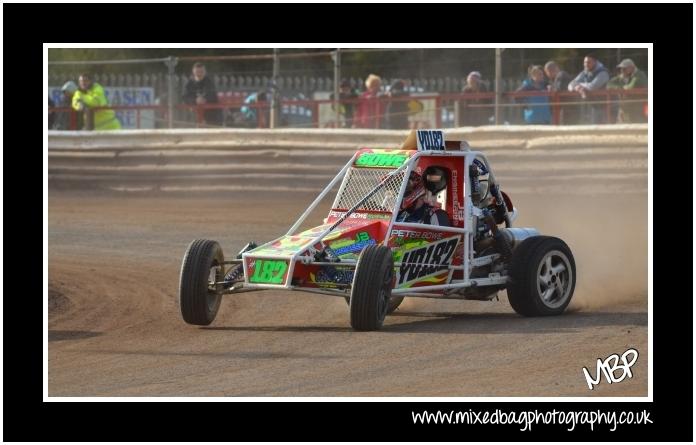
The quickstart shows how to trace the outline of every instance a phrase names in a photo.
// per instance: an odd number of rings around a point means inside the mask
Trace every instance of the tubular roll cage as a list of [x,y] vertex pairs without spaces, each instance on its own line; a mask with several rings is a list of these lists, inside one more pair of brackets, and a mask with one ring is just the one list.
[[[464,247],[463,265],[457,266],[449,265],[450,272],[460,269],[463,273],[463,280],[452,280],[451,284],[426,286],[404,289],[392,289],[392,295],[396,295],[429,298],[458,298],[454,295],[429,293],[433,291],[454,290],[477,286],[505,286],[508,277],[493,273],[487,278],[470,279],[471,268],[493,263],[500,255],[494,254],[473,259],[474,217],[482,217],[482,211],[472,203],[468,185],[464,195],[464,207],[465,211],[464,228],[454,227],[446,227],[446,231],[463,235]],[[288,278],[285,285],[269,284],[236,283],[224,293],[233,293],[269,289],[297,290],[344,297],[349,295],[350,286],[346,285],[341,289],[317,288],[309,288],[293,285],[291,279],[297,262],[307,265],[331,266],[345,268],[356,268],[359,260],[342,260],[338,262],[316,262],[313,256],[299,254],[308,250],[314,252],[313,246],[320,242],[354,213],[362,202],[358,203],[333,224],[321,233],[297,248],[297,252],[291,255],[262,254],[261,258],[289,260]],[[475,158],[484,163],[488,171],[489,190],[497,182],[486,156],[480,152],[470,150],[467,143],[462,141],[459,150],[431,150],[417,151],[407,161],[384,178],[367,196],[384,185],[392,177],[405,170],[397,199],[393,209],[389,225],[381,244],[386,245],[400,207],[400,199],[404,194],[410,174],[420,157],[433,155],[464,158],[464,184],[470,184],[469,167]],[[359,153],[357,151],[333,179],[315,199],[284,236],[292,236],[321,201],[346,174],[354,163]],[[426,224],[400,222],[399,225],[411,229],[424,229],[433,230],[434,226]],[[243,259],[227,260],[224,264],[243,264],[247,255],[254,255],[252,251],[242,254]],[[284,237],[279,237],[256,248],[268,246]],[[509,215],[511,223],[516,217],[516,208]],[[396,262],[393,267],[399,267],[406,263]]]

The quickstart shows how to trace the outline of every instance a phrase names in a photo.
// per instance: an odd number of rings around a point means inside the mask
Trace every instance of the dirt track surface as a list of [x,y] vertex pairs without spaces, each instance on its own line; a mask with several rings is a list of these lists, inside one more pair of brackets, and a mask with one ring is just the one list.
[[[510,194],[521,213],[517,226],[532,226],[566,240],[576,255],[578,283],[571,309],[561,317],[525,318],[515,315],[502,291],[500,301],[479,302],[408,299],[379,332],[352,332],[346,303],[340,298],[294,292],[265,291],[225,297],[215,323],[202,329],[182,322],[177,300],[180,261],[189,242],[196,237],[220,240],[226,255],[231,256],[248,240],[265,241],[285,232],[314,196],[302,193],[177,196],[49,192],[49,392],[49,396],[646,396],[648,391],[647,236],[647,196],[639,194],[600,197],[578,196],[571,197]],[[581,368],[587,366],[594,376],[596,360],[632,347],[641,352],[631,378],[611,385],[604,381],[589,392]]]

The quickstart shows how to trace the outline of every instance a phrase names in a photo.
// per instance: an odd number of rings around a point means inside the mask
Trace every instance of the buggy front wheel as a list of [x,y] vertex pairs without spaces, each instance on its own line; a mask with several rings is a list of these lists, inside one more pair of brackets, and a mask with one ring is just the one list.
[[356,267],[350,299],[350,316],[351,326],[357,331],[369,331],[378,330],[382,325],[388,310],[394,279],[394,264],[391,249],[381,245],[370,245],[361,252]]
[[193,241],[189,246],[183,258],[180,277],[179,298],[181,313],[185,323],[196,325],[209,325],[215,318],[220,306],[223,285],[215,283],[221,283],[224,278],[224,256],[221,246],[215,241],[200,239]]

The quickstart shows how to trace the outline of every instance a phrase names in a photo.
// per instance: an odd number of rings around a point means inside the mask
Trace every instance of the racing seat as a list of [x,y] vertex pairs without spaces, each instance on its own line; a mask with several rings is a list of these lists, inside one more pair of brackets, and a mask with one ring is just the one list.
[[[438,212],[442,212],[447,215],[447,217],[451,225],[452,217],[444,206],[437,199],[438,194],[447,188],[450,176],[448,169],[435,165],[431,165],[426,168],[422,175],[424,183],[428,192],[428,204],[437,209]],[[444,199],[447,200],[446,193]]]

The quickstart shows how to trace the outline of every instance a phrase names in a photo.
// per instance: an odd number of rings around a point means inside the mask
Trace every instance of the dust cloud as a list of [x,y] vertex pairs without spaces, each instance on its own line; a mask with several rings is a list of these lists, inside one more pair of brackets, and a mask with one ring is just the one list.
[[595,197],[589,196],[519,196],[515,204],[521,212],[516,225],[537,227],[542,234],[556,236],[564,240],[570,247],[575,257],[577,277],[575,293],[569,310],[594,309],[612,307],[626,303],[645,302],[647,307],[648,271],[647,255],[648,245],[648,225],[647,196],[640,194]]

